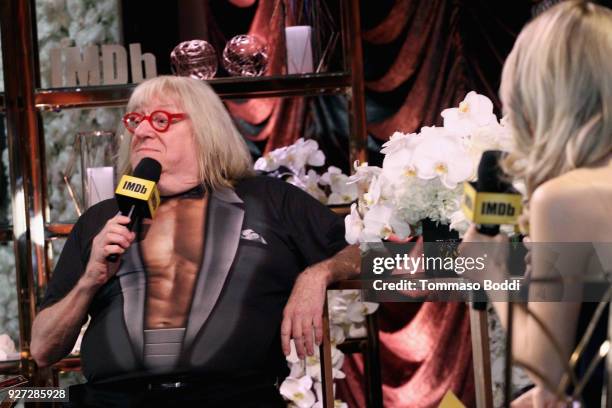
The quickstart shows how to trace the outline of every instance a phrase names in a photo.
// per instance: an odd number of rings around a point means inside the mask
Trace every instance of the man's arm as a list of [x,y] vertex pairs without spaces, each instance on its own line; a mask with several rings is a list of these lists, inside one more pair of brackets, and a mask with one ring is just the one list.
[[127,216],[117,215],[108,221],[104,227],[93,240],[91,252],[85,271],[72,290],[61,300],[55,304],[41,311],[35,318],[32,329],[32,339],[30,351],[37,364],[42,367],[48,366],[58,361],[70,352],[77,338],[92,299],[98,289],[110,279],[116,273],[119,263],[110,263],[105,259],[111,254],[123,254],[135,238],[135,234],[129,231],[125,226],[130,220]]
[[346,247],[333,256],[307,268],[298,276],[287,304],[284,310],[281,328],[281,338],[283,351],[287,356],[290,352],[290,339],[294,339],[298,356],[303,359],[306,351],[308,355],[314,355],[314,343],[320,345],[323,337],[322,324],[323,307],[326,298],[327,288],[332,283],[358,276],[360,269],[360,252],[357,244]]
[[32,329],[33,334],[30,351],[37,364],[42,367],[48,366],[58,361],[70,352],[75,343],[86,316],[89,305],[97,289],[85,280],[81,278],[75,287],[61,300],[55,304],[41,311],[35,318]]

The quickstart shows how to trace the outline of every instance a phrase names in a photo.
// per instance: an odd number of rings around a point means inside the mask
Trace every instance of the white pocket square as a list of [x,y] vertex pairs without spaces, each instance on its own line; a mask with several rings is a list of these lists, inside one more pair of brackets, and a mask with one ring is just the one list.
[[247,240],[259,242],[263,244],[267,245],[267,243],[263,237],[259,234],[251,229],[246,229],[241,231],[241,238]]

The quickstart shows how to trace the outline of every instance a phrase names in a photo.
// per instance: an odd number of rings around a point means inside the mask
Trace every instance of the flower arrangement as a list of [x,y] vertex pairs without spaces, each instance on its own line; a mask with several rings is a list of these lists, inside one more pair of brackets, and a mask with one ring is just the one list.
[[[271,176],[282,178],[307,192],[324,204],[331,205],[352,203],[358,196],[358,184],[350,181],[349,177],[336,167],[331,166],[320,176],[313,168],[321,168],[325,162],[325,155],[319,148],[317,142],[300,138],[292,145],[276,149],[257,160],[254,166],[255,170],[264,172]],[[332,346],[332,378],[337,379],[346,378],[342,370],[344,355],[337,347],[348,338],[366,337],[365,317],[376,311],[379,304],[361,301],[359,291],[355,290],[328,291],[328,307],[330,319],[330,338]],[[315,355],[309,356],[302,360],[298,358],[293,340],[291,343],[291,352],[287,359],[291,374],[282,383],[280,389],[281,394],[288,402],[288,407],[301,408],[319,408],[323,405],[321,374],[321,362],[318,348],[315,348]],[[335,408],[344,408],[348,406],[339,400],[335,400]],[[358,170],[358,174],[366,174],[362,165]]]
[[272,176],[283,178],[288,182],[304,190],[324,204],[333,205],[346,204],[356,200],[358,195],[357,186],[349,183],[349,177],[336,167],[331,166],[320,176],[312,167],[322,167],[325,162],[325,155],[319,148],[318,143],[311,139],[307,140],[300,138],[292,145],[276,149],[258,159],[254,165],[255,170],[265,172]]
[[[374,313],[378,307],[378,303],[364,302],[360,301],[360,292],[355,290],[328,291],[328,306],[330,318],[330,332],[332,364],[332,379],[342,379],[346,376],[341,370],[344,360],[344,354],[336,347],[349,338],[357,338],[366,336],[365,320],[367,315]],[[302,360],[298,358],[294,344],[292,339],[291,344],[291,352],[287,359],[290,369],[290,375],[281,383],[280,391],[284,398],[289,401],[288,408],[321,408],[323,403],[321,376],[321,362],[318,348],[315,348],[315,354]],[[346,408],[347,404],[339,400],[335,400],[335,408]]]
[[468,223],[460,209],[463,182],[475,179],[477,167],[483,152],[490,149],[506,150],[510,148],[510,133],[503,120],[499,123],[493,112],[493,104],[488,98],[471,91],[457,108],[446,109],[442,113],[444,127],[424,127],[417,133],[405,134],[397,131],[383,146],[382,152],[385,156],[382,168],[356,164],[354,175],[350,177],[350,182],[357,184],[360,195],[357,203],[352,204],[350,214],[345,218],[346,238],[349,243],[379,242],[393,235],[401,239],[420,234],[419,225],[425,218],[462,233],[467,229]]

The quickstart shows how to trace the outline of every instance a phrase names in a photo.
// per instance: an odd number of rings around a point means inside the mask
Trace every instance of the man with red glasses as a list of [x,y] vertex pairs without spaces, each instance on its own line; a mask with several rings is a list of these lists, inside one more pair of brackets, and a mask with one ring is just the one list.
[[[122,136],[119,161],[120,172],[128,175],[143,158],[150,157],[161,163],[162,171],[158,187],[163,200],[152,221],[143,222],[134,234],[125,227],[129,219],[119,214],[115,200],[108,200],[91,207],[74,226],[61,255],[33,326],[31,352],[38,365],[49,366],[63,357],[71,350],[87,314],[92,317],[81,347],[82,370],[89,383],[70,388],[72,406],[147,406],[159,403],[216,407],[280,407],[285,405],[276,387],[289,372],[282,352],[289,353],[289,339],[294,338],[299,355],[312,354],[322,335],[321,318],[326,285],[358,270],[356,248],[345,246],[343,221],[312,197],[285,182],[253,174],[249,150],[219,98],[204,82],[185,77],[159,77],[140,84],[131,96],[123,122],[127,131]],[[122,256],[117,264],[106,261],[110,253]]]

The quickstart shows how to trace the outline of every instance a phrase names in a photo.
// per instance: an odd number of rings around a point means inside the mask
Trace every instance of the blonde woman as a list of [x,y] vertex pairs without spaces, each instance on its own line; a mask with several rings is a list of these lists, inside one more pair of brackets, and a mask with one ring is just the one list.
[[[500,91],[504,110],[512,127],[515,149],[505,163],[506,171],[526,183],[529,208],[530,237],[536,249],[539,243],[566,242],[612,242],[612,87],[612,10],[585,1],[569,0],[556,5],[529,23],[520,34],[504,66]],[[581,305],[575,302],[531,302],[525,306],[514,305],[514,322],[513,351],[515,360],[535,369],[532,373],[536,387],[517,402],[521,406],[563,406],[564,397],[554,389],[559,386],[575,343],[577,321]],[[589,269],[589,253],[578,249],[559,260],[569,275]],[[531,278],[547,276],[546,263],[543,252],[533,249]],[[479,234],[473,226],[463,240],[467,242],[507,242],[503,234],[493,238]],[[495,303],[503,324],[509,303]],[[545,328],[535,321],[540,320]]]
[[[202,81],[181,77],[158,77],[138,85],[131,97],[125,114],[120,167],[129,174],[143,158],[155,158],[162,166],[158,187],[162,200],[153,220],[142,223],[137,234],[125,228],[130,219],[118,213],[116,200],[106,200],[91,207],[78,220],[65,245],[33,325],[31,355],[40,366],[49,366],[66,355],[72,348],[87,314],[92,317],[81,346],[82,371],[89,382],[70,388],[71,406],[128,406],[285,407],[277,387],[289,371],[282,351],[288,354],[290,336],[294,339],[299,355],[313,354],[315,340],[320,343],[322,312],[327,284],[353,269],[354,248],[344,249],[344,221],[309,195],[281,180],[253,175],[249,151],[218,96]],[[120,263],[108,262],[109,254],[120,254]]]

